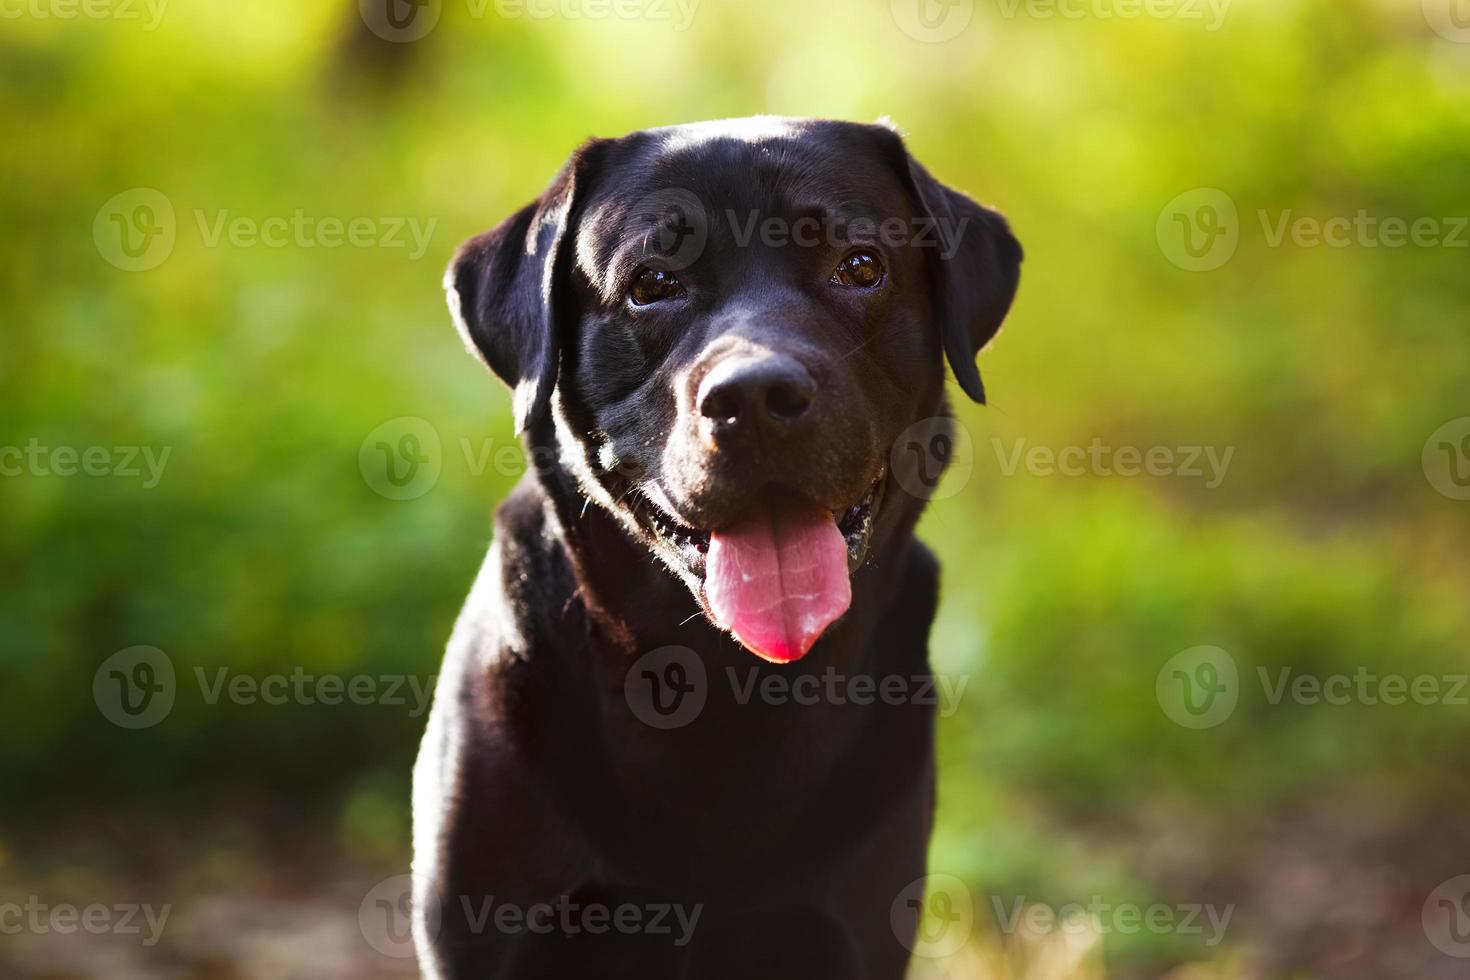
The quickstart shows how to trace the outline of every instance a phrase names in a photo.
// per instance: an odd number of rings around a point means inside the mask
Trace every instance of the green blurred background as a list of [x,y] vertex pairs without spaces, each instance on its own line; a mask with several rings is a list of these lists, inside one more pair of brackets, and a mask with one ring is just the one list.
[[[1461,704],[1277,701],[1260,675],[1462,677],[1470,667],[1470,441],[1470,235],[1454,219],[1470,214],[1470,10],[1451,0],[1250,0],[1137,4],[1124,0],[829,0],[807,3],[627,0],[621,11],[430,2],[405,38],[353,0],[132,2],[11,0],[1,21],[0,447],[39,447],[0,479],[0,901],[169,902],[174,916],[156,947],[122,936],[27,934],[0,939],[0,973],[25,976],[311,977],[408,975],[409,961],[378,952],[358,927],[363,894],[408,866],[408,775],[424,718],[408,704],[209,703],[195,675],[405,676],[427,685],[490,535],[490,511],[521,473],[504,393],[454,336],[438,281],[452,248],[531,198],[581,139],[676,122],[761,113],[894,120],[935,175],[1006,212],[1028,252],[1020,294],[1007,327],[981,359],[991,406],[958,408],[972,450],[921,526],[946,568],[935,661],[967,686],[940,725],[940,813],[930,866],[973,910],[966,941],[915,961],[921,978],[1462,976],[1434,922],[1436,887],[1470,870],[1470,707]],[[136,731],[110,722],[93,679],[109,656],[141,644],[164,651],[178,679],[172,711]],[[1008,930],[1004,912],[1093,902],[1232,910],[1221,943],[1179,927],[1125,932],[1105,913],[1066,930]],[[1077,476],[1012,462],[1015,450],[1156,449],[1178,469],[1196,446],[1231,456],[1223,474],[1123,475],[1091,463]],[[1202,645],[1235,670],[1234,709],[1195,728],[1172,694],[1174,656]],[[437,438],[423,480],[401,493],[372,469],[376,442],[426,428]],[[1323,245],[1275,227],[1359,216],[1433,221],[1434,235],[1395,246],[1382,228]],[[214,229],[300,214],[314,224],[274,245]],[[108,475],[67,475],[58,448],[106,447]],[[332,247],[329,219],[367,221],[358,242]],[[123,446],[169,456],[155,481],[141,451],[129,476]]]

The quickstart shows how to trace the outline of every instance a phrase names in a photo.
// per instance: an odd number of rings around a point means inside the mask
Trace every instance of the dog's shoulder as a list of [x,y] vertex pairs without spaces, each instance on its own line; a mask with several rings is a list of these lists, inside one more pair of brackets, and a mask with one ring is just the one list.
[[551,610],[562,609],[577,587],[547,497],[535,480],[529,475],[521,480],[495,511],[492,543],[461,618],[479,626],[478,640],[501,648],[492,652],[522,659],[530,656],[545,625],[541,621]]
[[454,626],[445,661],[446,672],[477,674],[489,668],[494,674],[526,664],[537,646],[537,636],[544,632],[547,609],[562,608],[576,586],[543,494],[530,477],[524,478],[495,511],[492,541]]
[[546,560],[548,546],[554,542],[555,531],[552,527],[547,498],[539,484],[528,474],[519,481],[509,494],[496,509],[494,519],[494,539],[501,544],[501,564],[507,568],[520,567]]
[[927,545],[916,537],[911,537],[904,548],[902,573],[896,578],[896,588],[889,609],[890,617],[896,611],[907,617],[916,618],[926,630],[936,611],[941,577],[941,565],[936,555]]
[[903,550],[901,572],[893,578],[891,590],[886,597],[878,641],[879,648],[886,651],[888,669],[927,671],[928,638],[937,610],[940,582],[940,564],[934,553],[918,538],[910,538]]

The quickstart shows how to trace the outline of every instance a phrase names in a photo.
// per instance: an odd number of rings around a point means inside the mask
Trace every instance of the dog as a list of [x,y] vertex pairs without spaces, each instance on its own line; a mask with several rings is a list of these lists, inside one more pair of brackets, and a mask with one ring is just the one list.
[[450,640],[414,778],[414,939],[428,978],[901,978],[914,944],[934,799],[934,704],[901,688],[929,675],[927,640],[938,596],[938,564],[913,529],[946,446],[945,364],[968,398],[985,401],[975,358],[1008,315],[1023,254],[1005,219],[931,177],[890,125],[765,117],[650,129],[581,145],[538,199],[459,249],[444,278],[451,311],[466,346],[506,383],[531,466],[496,513],[493,541]]

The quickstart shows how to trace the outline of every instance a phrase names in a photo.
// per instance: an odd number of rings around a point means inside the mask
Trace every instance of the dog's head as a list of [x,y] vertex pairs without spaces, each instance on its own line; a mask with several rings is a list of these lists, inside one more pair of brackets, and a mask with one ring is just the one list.
[[585,143],[538,199],[460,249],[445,278],[452,312],[468,345],[511,387],[517,428],[543,434],[589,498],[608,510],[687,583],[711,619],[759,655],[777,662],[799,658],[850,602],[850,575],[922,506],[895,485],[887,465],[895,438],[916,421],[942,414],[944,361],[969,397],[984,401],[974,357],[1001,325],[1016,289],[1022,252],[1002,217],[934,180],[886,126],[763,118],[671,127]]

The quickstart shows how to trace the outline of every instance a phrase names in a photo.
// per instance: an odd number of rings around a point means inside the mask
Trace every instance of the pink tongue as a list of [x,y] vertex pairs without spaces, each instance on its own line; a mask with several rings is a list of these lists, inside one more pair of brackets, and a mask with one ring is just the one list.
[[756,655],[773,662],[791,662],[805,655],[824,630],[849,607],[851,596],[845,541],[829,513],[792,495],[773,493],[756,503],[738,523],[712,534],[706,564],[705,593],[717,622]]

